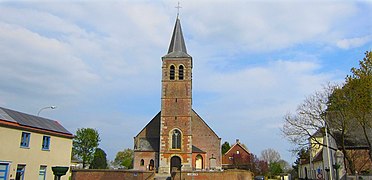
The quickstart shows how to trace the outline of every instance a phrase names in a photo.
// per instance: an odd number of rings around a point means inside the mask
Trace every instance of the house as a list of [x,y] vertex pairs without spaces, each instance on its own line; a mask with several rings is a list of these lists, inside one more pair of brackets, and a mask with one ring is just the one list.
[[[51,167],[56,166],[65,166],[69,167],[71,161],[72,141],[73,135],[60,124],[56,121],[28,114],[5,108],[0,107],[0,142],[1,146],[0,151],[0,180],[10,180],[14,179],[19,180],[32,180],[37,179],[41,180],[50,179],[54,177]],[[62,176],[62,179],[67,180],[69,176]]]
[[234,168],[241,169],[245,169],[249,170],[250,169],[251,161],[251,154],[247,148],[242,144],[240,143],[239,139],[237,139],[235,144],[231,146],[231,147],[222,157],[222,165],[223,169],[230,169]]
[[[357,172],[346,172],[346,168],[343,160],[344,156],[341,150],[340,142],[341,138],[339,132],[333,132],[333,136],[329,135],[329,133],[327,138],[324,127],[313,134],[312,138],[309,139],[310,147],[310,153],[309,157],[305,157],[300,160],[298,171],[299,178],[304,179],[343,179],[347,174],[350,175],[356,173],[362,174],[372,170],[372,164],[368,157],[368,149],[367,145],[363,142],[362,138],[358,139],[347,137],[345,139],[345,145],[346,153],[352,157],[354,163],[354,167]],[[330,146],[327,149],[327,143]]]
[[181,27],[180,19],[177,17],[169,47],[168,53],[162,57],[162,79],[161,83],[162,87],[161,102],[161,110],[134,138],[134,169],[139,170],[153,170],[162,173],[169,174],[175,170],[189,171],[194,170],[200,170],[221,169],[221,139],[202,118],[197,113],[192,107],[192,71],[193,65],[192,58],[187,51]]

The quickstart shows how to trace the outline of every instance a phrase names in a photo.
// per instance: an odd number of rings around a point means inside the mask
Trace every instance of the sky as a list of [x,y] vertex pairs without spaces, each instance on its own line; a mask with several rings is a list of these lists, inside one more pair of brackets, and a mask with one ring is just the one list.
[[[108,154],[108,159],[113,160],[117,152],[127,148],[133,148],[133,138],[160,110],[161,80],[161,59],[167,52],[177,13],[177,0],[153,1],[149,0],[131,1],[98,1],[70,0],[68,1],[0,1],[0,106],[26,113],[36,115],[41,108],[55,105],[56,109],[45,109],[40,112],[40,116],[57,120],[67,129],[74,134],[78,128],[95,128],[99,133],[101,138],[100,147]],[[233,144],[237,138],[248,147],[249,151],[259,156],[264,149],[272,148],[278,151],[283,159],[292,164],[295,158],[290,151],[295,146],[288,142],[281,132],[285,114],[295,111],[297,106],[306,98],[329,82],[334,83],[341,83],[353,67],[358,67],[358,61],[363,59],[367,50],[372,50],[372,1],[286,1],[200,0],[181,1],[180,18],[188,53],[193,57],[193,108],[222,139],[221,145],[225,140]]]

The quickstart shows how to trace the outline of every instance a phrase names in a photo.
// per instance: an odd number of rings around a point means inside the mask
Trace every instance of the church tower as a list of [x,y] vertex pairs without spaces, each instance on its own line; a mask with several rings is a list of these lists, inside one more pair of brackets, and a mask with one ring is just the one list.
[[171,40],[167,54],[162,57],[161,104],[161,109],[139,133],[134,138],[134,160],[133,165],[135,170],[150,171],[154,171],[163,174],[168,174],[174,171],[178,171],[181,167],[182,171],[192,172],[192,170],[215,170],[221,168],[221,140],[218,136],[196,112],[192,107],[192,69],[193,67],[192,58],[187,52],[179,18],[177,16]]
[[161,106],[160,131],[159,164],[159,173],[163,172],[167,173],[171,172],[182,165],[182,170],[191,170],[192,166],[192,125],[191,127],[192,117],[192,57],[187,52],[186,47],[181,28],[180,19],[177,17],[169,47],[168,54],[162,57],[162,83]]

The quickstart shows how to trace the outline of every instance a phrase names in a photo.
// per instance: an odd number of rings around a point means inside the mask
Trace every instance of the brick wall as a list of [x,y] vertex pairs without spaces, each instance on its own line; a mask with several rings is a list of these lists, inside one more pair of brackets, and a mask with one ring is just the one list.
[[[240,170],[228,170],[224,171],[220,171],[210,172],[205,171],[187,172],[182,172],[181,180],[185,180],[251,180],[253,179],[253,175],[250,171]],[[174,174],[174,179],[176,180],[180,179],[180,174],[179,172]]]
[[[152,179],[155,177],[155,173],[151,172],[136,171],[128,170],[72,170],[72,180],[121,180],[126,179],[135,180]],[[208,171],[182,172],[181,180],[252,180],[253,176],[250,171],[240,170],[228,170],[224,171],[206,172]],[[174,172],[173,176],[176,180],[180,179],[180,175],[179,171],[175,173]]]
[[[134,154],[133,168],[136,170],[142,170],[140,171],[151,170],[149,169],[150,161],[153,160],[154,162],[154,166],[156,166],[152,168],[157,168],[158,165],[156,164],[158,163],[157,160],[158,153],[154,152],[147,152],[135,151]],[[143,158],[144,162],[144,164],[142,167],[140,163]]]
[[72,170],[72,180],[121,180],[126,179],[135,180],[152,179],[155,175],[155,173],[151,172],[135,171],[129,170],[87,170],[83,169],[85,170]]
[[195,113],[193,113],[192,122],[192,134],[193,132],[192,141],[193,145],[202,150],[206,152],[205,157],[205,159],[203,159],[204,165],[204,167],[209,169],[210,168],[209,159],[213,157],[214,158],[216,158],[216,165],[217,167],[221,167],[221,150],[220,139],[199,116]]

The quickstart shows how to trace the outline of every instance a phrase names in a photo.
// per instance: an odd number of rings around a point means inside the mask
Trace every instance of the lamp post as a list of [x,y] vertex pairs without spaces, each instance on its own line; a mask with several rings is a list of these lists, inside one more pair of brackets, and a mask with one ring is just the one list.
[[331,168],[326,167],[325,169],[327,176],[327,180],[329,180],[330,174],[329,175],[330,169]]
[[339,170],[341,167],[342,162],[343,158],[343,155],[341,151],[336,151],[335,156],[336,161],[334,165],[333,166],[336,171],[336,180],[339,180],[340,176],[339,174]]
[[44,107],[39,110],[37,114],[37,116],[39,116],[40,112],[45,109],[55,109],[58,107],[54,106],[46,106],[48,107]]
[[182,177],[181,179],[182,175],[182,167],[183,165],[181,163],[180,168],[180,180],[182,180]]

